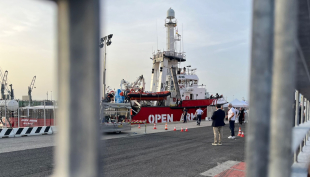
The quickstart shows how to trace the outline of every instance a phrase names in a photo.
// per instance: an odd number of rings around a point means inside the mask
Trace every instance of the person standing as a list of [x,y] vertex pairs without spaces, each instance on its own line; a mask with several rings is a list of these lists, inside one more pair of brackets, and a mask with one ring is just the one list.
[[233,108],[231,103],[229,103],[228,108],[229,109],[228,114],[228,119],[230,126],[231,136],[227,137],[230,139],[235,139],[235,135],[234,131],[235,125],[235,112],[234,108]]
[[213,122],[212,121],[212,125],[214,133],[214,143],[211,144],[213,145],[222,145],[222,140],[221,142],[223,135],[223,126],[225,125],[224,121],[225,117],[225,112],[221,109],[221,105],[216,105],[216,109],[218,110],[214,111],[214,112],[211,118]]
[[184,107],[182,115],[183,119],[183,123],[186,123],[187,121],[187,109],[185,108]]
[[234,107],[233,107],[235,111],[235,120],[237,120],[238,122],[239,118],[238,120],[239,116],[239,112],[238,108]]
[[244,120],[244,109],[242,108],[240,108],[239,117],[239,123],[241,126]]
[[199,106],[199,109],[197,109],[195,115],[196,113],[197,119],[197,125],[200,125],[201,121],[201,117],[203,112]]

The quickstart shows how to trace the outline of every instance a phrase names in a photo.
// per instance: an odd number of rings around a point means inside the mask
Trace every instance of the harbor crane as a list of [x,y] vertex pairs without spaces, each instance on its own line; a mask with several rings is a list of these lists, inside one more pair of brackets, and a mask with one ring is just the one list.
[[36,76],[34,76],[31,82],[30,86],[28,86],[28,90],[29,104],[29,106],[32,101],[32,95],[31,95],[33,88],[36,88],[34,86],[36,78]]
[[8,85],[10,86],[10,89],[9,94],[12,101],[14,98],[14,90],[12,88],[12,84]]
[[5,71],[5,72],[2,79],[1,84],[1,98],[4,99],[5,99],[4,91],[5,91],[7,79],[8,71]]

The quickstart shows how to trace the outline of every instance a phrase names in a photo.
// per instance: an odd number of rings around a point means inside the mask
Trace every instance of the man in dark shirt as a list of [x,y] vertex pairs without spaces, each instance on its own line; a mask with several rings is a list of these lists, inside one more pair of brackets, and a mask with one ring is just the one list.
[[213,114],[211,118],[213,122],[212,121],[212,125],[214,133],[214,143],[211,144],[214,145],[222,145],[221,138],[222,140],[223,134],[223,126],[225,125],[224,120],[225,116],[225,112],[221,109],[221,105],[216,105],[217,109]]

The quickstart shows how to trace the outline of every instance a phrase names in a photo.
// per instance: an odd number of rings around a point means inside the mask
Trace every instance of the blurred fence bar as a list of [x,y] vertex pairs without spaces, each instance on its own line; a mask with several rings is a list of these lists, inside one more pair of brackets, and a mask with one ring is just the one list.
[[275,0],[275,16],[274,39],[274,62],[273,73],[272,96],[271,127],[270,142],[270,150],[269,177],[291,177],[292,156],[291,153],[292,131],[292,117],[288,116],[293,114],[292,104],[294,99],[295,83],[296,50],[295,44],[297,33],[297,1],[293,0]]
[[270,118],[270,110],[272,71],[273,41],[273,26],[274,21],[273,17],[274,11],[274,0],[255,0],[253,4],[252,41],[251,65],[250,98],[250,114],[249,116],[251,119],[247,128],[248,136],[247,135],[246,150],[247,176],[256,177],[267,176],[267,168],[269,149],[269,140]]
[[58,92],[59,104],[57,124],[59,128],[59,133],[57,134],[56,159],[56,168],[53,176],[64,177],[95,177],[99,176],[99,161],[100,157],[99,150],[100,145],[99,134],[99,104],[98,100],[99,96],[99,49],[98,45],[99,39],[99,0],[57,0],[58,10]]

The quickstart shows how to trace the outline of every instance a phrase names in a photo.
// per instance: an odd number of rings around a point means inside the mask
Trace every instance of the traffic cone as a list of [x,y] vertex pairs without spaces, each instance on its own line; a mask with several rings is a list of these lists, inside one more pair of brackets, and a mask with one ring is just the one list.
[[181,127],[181,132],[183,132],[183,127]]
[[244,133],[243,131],[241,137],[244,137]]
[[157,129],[156,126],[155,122],[154,125],[153,129]]
[[138,128],[142,128],[141,127],[139,123]]
[[165,125],[165,130],[168,130],[167,126],[167,122]]
[[239,131],[237,136],[241,137],[242,134],[241,129],[240,127],[239,130]]
[[173,131],[176,131],[176,127],[175,126]]
[[185,132],[188,132],[188,129],[186,127]]

